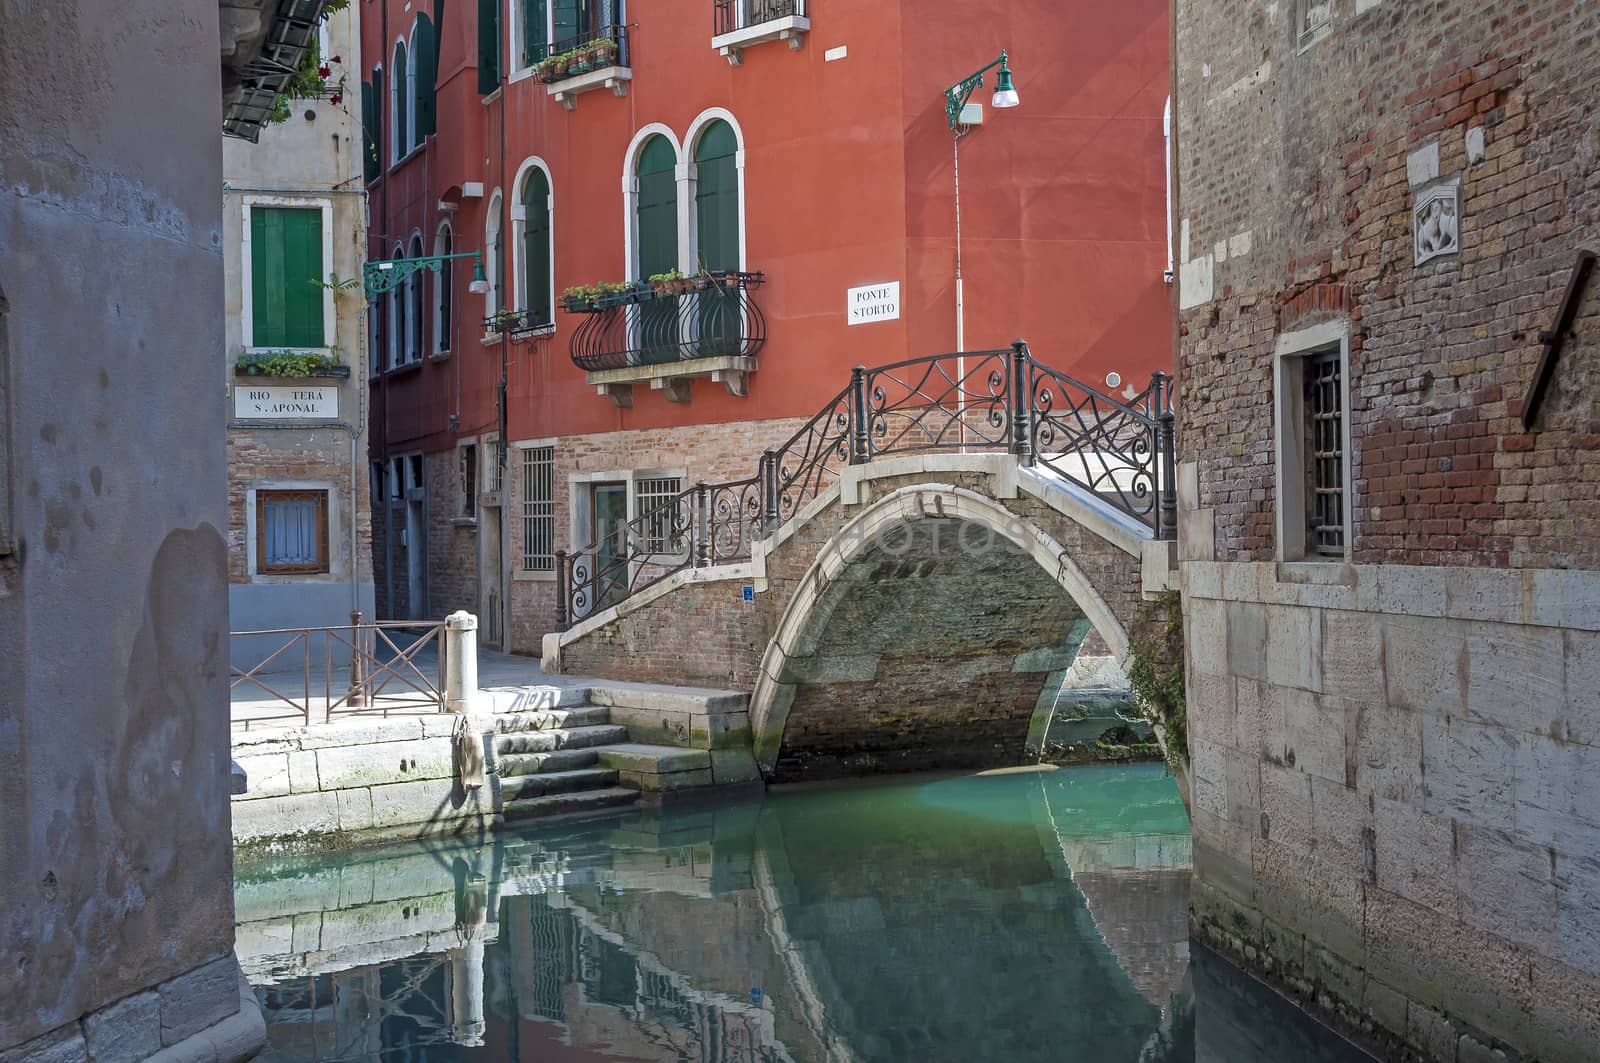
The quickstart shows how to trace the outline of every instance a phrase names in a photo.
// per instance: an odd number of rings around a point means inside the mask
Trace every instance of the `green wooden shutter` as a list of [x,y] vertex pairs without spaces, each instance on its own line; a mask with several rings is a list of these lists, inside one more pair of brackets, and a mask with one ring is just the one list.
[[364,179],[370,183],[378,177],[380,172],[376,152],[376,103],[373,84],[369,81],[362,81],[362,96],[363,167]]
[[319,209],[252,208],[252,345],[259,347],[319,347],[324,346],[322,278],[322,221]]
[[571,48],[577,39],[589,30],[588,4],[583,0],[554,0],[554,10],[552,43],[563,48]]
[[674,171],[676,160],[672,146],[664,136],[656,135],[648,141],[641,152],[638,179],[638,275],[641,279],[677,268],[677,185]]
[[433,134],[436,130],[435,84],[437,63],[436,33],[433,24],[426,15],[419,15],[412,43],[416,72],[412,88],[414,100],[417,142],[421,143],[426,136]]
[[384,109],[386,105],[386,99],[384,91],[384,76],[382,68],[374,69],[372,84],[372,126],[371,153],[368,163],[371,173],[369,180],[378,178],[383,173],[383,145]]
[[498,62],[499,50],[499,0],[478,0],[478,90],[480,95],[489,95],[498,88],[500,79]]
[[543,171],[536,168],[528,176],[522,201],[525,216],[523,249],[525,309],[532,324],[546,324],[553,321],[550,268],[551,254],[551,234],[548,181]]
[[397,160],[409,151],[411,144],[408,134],[409,88],[406,45],[402,42],[397,44],[393,54],[392,86],[394,125],[393,136],[394,156]]
[[696,146],[696,171],[697,265],[712,271],[740,269],[738,240],[740,203],[738,197],[736,156],[737,142],[731,127],[719,119],[709,125]]
[[549,13],[548,0],[522,0],[523,18],[523,61],[525,65],[534,65],[548,56],[548,17]]

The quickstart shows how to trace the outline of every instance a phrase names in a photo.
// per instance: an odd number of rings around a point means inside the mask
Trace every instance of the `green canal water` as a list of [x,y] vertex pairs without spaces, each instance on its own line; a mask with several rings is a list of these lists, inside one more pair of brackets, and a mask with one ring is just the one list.
[[1186,914],[1191,851],[1187,820],[1172,781],[1157,765],[1136,765],[965,777],[928,777],[772,792],[758,797],[468,839],[437,840],[339,854],[242,862],[235,872],[239,954],[267,1015],[270,1046],[262,1060],[503,1061],[1001,1061],[1339,1063],[1367,1060],[1285,1002],[1187,941]]

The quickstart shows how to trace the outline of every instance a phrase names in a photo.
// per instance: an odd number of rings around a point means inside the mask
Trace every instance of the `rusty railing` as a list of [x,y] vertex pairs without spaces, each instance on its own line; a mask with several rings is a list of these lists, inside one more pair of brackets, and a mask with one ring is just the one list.
[[[337,715],[380,714],[386,717],[392,712],[439,712],[445,710],[445,626],[443,621],[370,621],[353,611],[349,625],[230,632],[230,649],[255,648],[265,655],[249,669],[230,664],[230,694],[235,712],[259,703],[278,711],[270,715],[237,715],[233,724],[244,727],[272,721],[295,720],[310,725],[318,708],[325,723]],[[436,667],[428,674],[424,652],[430,644],[436,646]]]

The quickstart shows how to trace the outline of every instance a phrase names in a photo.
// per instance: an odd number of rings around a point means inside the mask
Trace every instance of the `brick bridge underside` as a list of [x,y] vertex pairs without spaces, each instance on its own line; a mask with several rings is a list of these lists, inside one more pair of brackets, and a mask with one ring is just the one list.
[[712,744],[753,744],[757,762],[771,781],[943,768],[978,768],[1020,764],[1040,746],[1059,682],[1091,630],[1120,662],[1143,590],[1168,587],[1169,544],[1150,541],[1147,531],[1061,479],[1020,466],[1006,455],[931,455],[855,466],[769,539],[755,544],[751,562],[683,571],[545,641],[545,670],[751,691],[748,730],[734,722]]

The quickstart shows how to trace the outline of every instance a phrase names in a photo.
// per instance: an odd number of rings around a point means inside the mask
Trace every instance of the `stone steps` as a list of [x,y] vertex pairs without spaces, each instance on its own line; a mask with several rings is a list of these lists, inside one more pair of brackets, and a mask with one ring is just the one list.
[[574,770],[593,767],[599,764],[599,754],[595,748],[564,749],[543,753],[522,754],[506,753],[497,755],[497,770],[502,777],[506,777]]
[[496,735],[556,730],[610,724],[610,710],[603,706],[581,705],[574,707],[560,708],[530,712],[505,713],[494,716],[493,727]]
[[639,790],[617,786],[573,791],[519,799],[506,802],[501,812],[506,821],[537,818],[622,807],[636,803],[640,795]]
[[520,801],[559,793],[614,788],[618,783],[618,770],[610,768],[589,767],[572,770],[550,771],[526,775],[500,776],[500,791],[503,802]]
[[495,738],[496,755],[545,753],[558,750],[585,748],[628,741],[628,731],[626,727],[610,724],[598,724],[566,728],[530,731],[500,735]]

